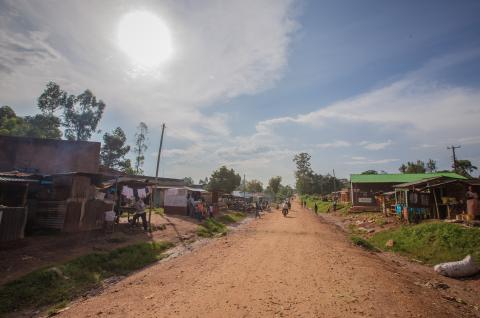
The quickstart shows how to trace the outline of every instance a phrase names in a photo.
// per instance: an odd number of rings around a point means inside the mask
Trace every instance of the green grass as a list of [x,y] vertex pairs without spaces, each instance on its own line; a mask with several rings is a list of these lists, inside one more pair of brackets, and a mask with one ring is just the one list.
[[152,211],[153,213],[158,215],[163,216],[165,215],[164,210],[164,208],[159,208],[161,207],[152,209]]
[[372,251],[377,251],[378,249],[370,243],[370,242],[363,238],[358,236],[351,236],[350,239],[354,245],[359,246],[367,250]]
[[197,230],[197,235],[203,237],[211,237],[215,236],[224,235],[227,233],[227,227],[222,223],[212,218],[210,218],[205,220],[202,224],[200,224]]
[[218,221],[222,223],[227,224],[236,223],[242,221],[246,216],[246,214],[241,212],[233,212],[231,213],[225,214],[217,218]]
[[141,243],[121,248],[105,253],[94,253],[82,256],[68,262],[52,267],[37,270],[0,287],[0,315],[24,308],[39,307],[50,305],[54,305],[52,310],[65,305],[69,301],[91,289],[100,285],[102,280],[112,276],[125,275],[157,261],[162,258],[165,250],[174,245],[168,242],[159,242],[157,243]]
[[[305,201],[307,203],[307,207],[311,209],[315,209],[314,208],[315,203],[317,203],[317,212],[320,213],[325,213],[331,211],[333,211],[333,202],[329,201],[322,201],[319,196],[313,195],[302,195],[300,198],[301,201]],[[349,204],[337,203],[337,211],[344,213],[348,212],[350,206]]]
[[[471,254],[478,261],[480,261],[480,228],[466,228],[457,224],[434,222],[429,222],[416,225],[404,226],[394,230],[389,230],[377,233],[368,240],[376,247],[383,250],[390,250],[432,265],[444,262],[462,260],[466,255]],[[385,244],[389,239],[393,239],[395,245],[391,248],[386,248]]]

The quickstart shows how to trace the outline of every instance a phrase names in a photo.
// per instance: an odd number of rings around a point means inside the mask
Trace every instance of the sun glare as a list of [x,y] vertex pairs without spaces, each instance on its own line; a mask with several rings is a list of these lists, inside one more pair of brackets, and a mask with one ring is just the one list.
[[150,12],[142,11],[137,11],[125,15],[120,21],[118,31],[118,42],[120,47],[130,58],[135,65],[145,68],[151,68],[159,65],[167,60],[171,57],[173,51],[170,32],[168,28],[160,18]]

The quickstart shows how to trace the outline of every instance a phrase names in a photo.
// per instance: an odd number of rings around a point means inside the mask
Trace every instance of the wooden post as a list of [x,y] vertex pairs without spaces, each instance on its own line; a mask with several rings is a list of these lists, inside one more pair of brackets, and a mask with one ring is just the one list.
[[437,219],[440,219],[438,204],[436,194],[436,192],[434,188],[432,190],[433,192],[435,204],[436,210]]

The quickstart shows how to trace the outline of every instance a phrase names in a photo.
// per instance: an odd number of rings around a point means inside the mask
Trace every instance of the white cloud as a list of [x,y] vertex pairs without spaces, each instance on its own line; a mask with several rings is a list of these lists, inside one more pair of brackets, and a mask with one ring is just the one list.
[[382,164],[386,164],[390,163],[397,162],[400,160],[398,159],[393,159],[389,158],[385,159],[369,159],[362,157],[352,157],[353,161],[344,162],[346,163],[344,164],[353,165],[369,165]]
[[329,143],[325,143],[317,144],[316,147],[319,148],[335,148],[350,147],[351,145],[351,143],[343,140],[337,140]]
[[363,141],[358,144],[361,146],[363,146],[364,149],[371,150],[381,150],[386,148],[392,144],[393,142],[390,140],[389,140],[385,142],[374,143],[376,142]]

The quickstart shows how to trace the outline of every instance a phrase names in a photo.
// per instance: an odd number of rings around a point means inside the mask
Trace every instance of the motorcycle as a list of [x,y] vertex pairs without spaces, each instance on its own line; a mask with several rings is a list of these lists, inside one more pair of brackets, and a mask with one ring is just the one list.
[[283,216],[286,217],[289,211],[288,212],[288,208],[283,208],[282,211]]

